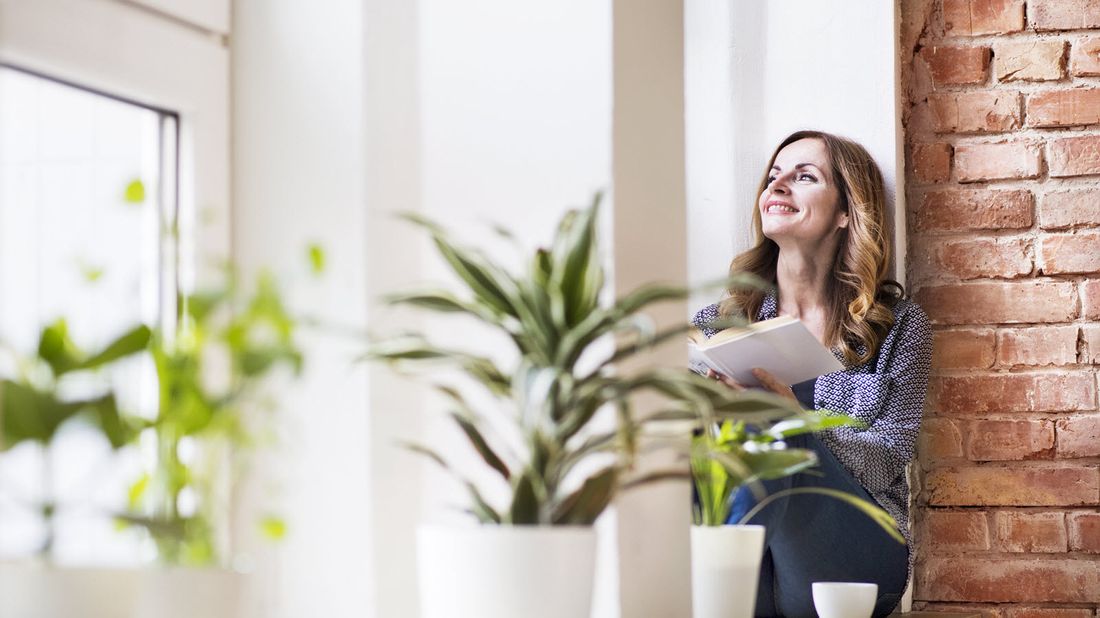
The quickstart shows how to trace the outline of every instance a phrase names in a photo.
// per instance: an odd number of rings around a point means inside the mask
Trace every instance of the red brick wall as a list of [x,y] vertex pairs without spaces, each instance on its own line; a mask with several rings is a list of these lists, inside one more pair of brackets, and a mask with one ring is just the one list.
[[920,447],[915,524],[918,552],[915,598],[917,609],[980,609],[989,616],[1082,618],[1100,615],[1100,413],[1097,400],[1100,345],[1100,0],[902,0],[902,67],[909,102],[904,107],[907,154],[909,248],[907,265],[910,287],[936,324],[934,371]]

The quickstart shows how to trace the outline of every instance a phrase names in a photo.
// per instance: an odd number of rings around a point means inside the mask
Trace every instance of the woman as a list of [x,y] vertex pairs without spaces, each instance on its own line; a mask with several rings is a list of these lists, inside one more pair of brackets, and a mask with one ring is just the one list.
[[[817,451],[822,475],[803,474],[763,483],[768,494],[794,487],[821,486],[838,489],[877,503],[894,517],[909,542],[907,463],[912,459],[928,381],[932,343],[927,317],[917,305],[902,298],[901,286],[887,278],[890,246],[885,217],[885,191],[881,172],[864,148],[849,140],[818,131],[799,131],[784,139],[772,156],[753,214],[756,246],[733,259],[730,272],[751,272],[776,285],[777,293],[734,288],[723,302],[703,308],[693,320],[709,337],[717,332],[707,324],[727,315],[742,314],[755,321],[786,315],[798,318],[847,368],[794,386],[783,384],[762,369],[753,372],[765,389],[798,401],[807,409],[826,409],[846,413],[866,423],[863,429],[846,428],[789,439],[789,445]],[[903,593],[911,570],[910,546],[899,544],[850,505],[821,495],[802,494],[768,504],[749,522],[766,525],[767,534],[756,605],[757,616],[814,616],[810,584],[815,581],[857,581],[878,583],[879,596],[874,616],[885,616],[893,610]],[[735,498],[730,523],[737,523],[757,502],[744,487]],[[736,389],[746,388],[730,378],[711,372],[711,376]]]

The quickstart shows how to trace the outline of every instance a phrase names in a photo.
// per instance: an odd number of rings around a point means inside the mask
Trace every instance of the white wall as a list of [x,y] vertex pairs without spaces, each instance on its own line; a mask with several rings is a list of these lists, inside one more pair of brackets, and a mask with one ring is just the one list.
[[[883,170],[889,196],[901,197],[895,183],[900,159],[896,106],[895,5],[881,0],[854,0],[842,2],[811,2],[804,0],[776,0],[730,3],[714,0],[686,0],[685,22],[689,224],[689,265],[692,281],[701,282],[723,276],[733,255],[751,247],[751,216],[755,192],[770,153],[783,137],[798,129],[815,128],[850,137],[864,145]],[[717,299],[718,293],[697,296],[692,308]],[[904,239],[904,229],[899,229],[894,237]]]
[[[293,0],[239,0],[234,6],[232,43],[234,155],[234,255],[246,273],[262,266],[291,277],[285,291],[289,305],[328,322],[360,330],[365,328],[367,265],[365,194],[363,3],[358,0],[333,0],[316,7]],[[281,449],[260,464],[256,491],[278,490],[277,510],[288,520],[288,537],[274,550],[255,540],[252,500],[244,500],[237,533],[257,559],[250,598],[253,615],[267,618],[311,616],[353,617],[372,616],[370,437],[365,368],[351,364],[363,345],[346,334],[305,333],[302,341],[307,361],[305,379],[280,393],[279,402],[284,411]],[[328,270],[317,282],[305,275],[306,247],[315,241],[327,250]]]

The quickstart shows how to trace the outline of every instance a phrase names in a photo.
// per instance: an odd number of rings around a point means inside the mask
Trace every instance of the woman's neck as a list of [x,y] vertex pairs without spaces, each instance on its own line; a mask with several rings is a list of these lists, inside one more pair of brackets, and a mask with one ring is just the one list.
[[831,273],[835,248],[819,247],[809,248],[794,246],[781,246],[778,257],[776,273],[779,296],[779,313],[801,319],[824,312],[827,305],[828,284]]

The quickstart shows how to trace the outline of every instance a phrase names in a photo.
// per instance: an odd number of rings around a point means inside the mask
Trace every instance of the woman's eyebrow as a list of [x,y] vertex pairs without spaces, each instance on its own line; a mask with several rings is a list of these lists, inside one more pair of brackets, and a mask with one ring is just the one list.
[[[802,162],[804,163],[799,163],[795,165],[795,169],[799,169],[807,167],[814,167],[820,169],[816,164],[811,163],[807,162]],[[778,164],[773,165],[772,169],[778,171],[782,171],[782,168]]]

